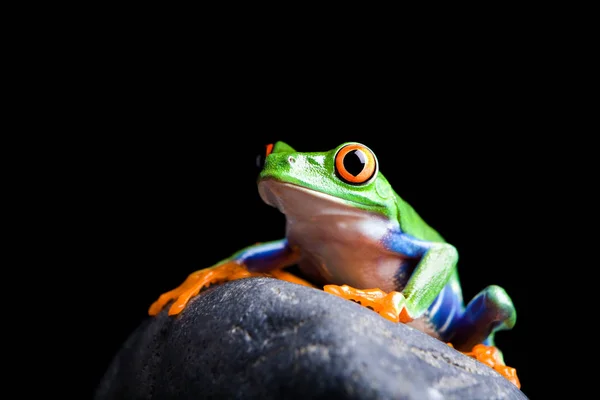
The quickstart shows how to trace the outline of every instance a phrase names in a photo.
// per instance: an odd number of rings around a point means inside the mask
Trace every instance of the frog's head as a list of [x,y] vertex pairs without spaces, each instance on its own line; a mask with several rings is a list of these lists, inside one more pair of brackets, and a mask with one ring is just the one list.
[[393,191],[385,177],[381,174],[375,154],[367,146],[354,142],[344,143],[329,151],[323,152],[297,152],[286,143],[278,142],[266,147],[266,155],[261,159],[262,169],[258,179],[259,193],[264,202],[277,208],[289,217],[313,218],[323,214],[336,214],[359,210],[373,212],[393,220],[397,210]]

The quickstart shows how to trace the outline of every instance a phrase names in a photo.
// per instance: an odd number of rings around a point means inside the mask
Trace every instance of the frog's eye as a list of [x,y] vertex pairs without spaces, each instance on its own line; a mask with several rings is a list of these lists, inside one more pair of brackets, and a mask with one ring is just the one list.
[[346,182],[352,184],[364,184],[374,177],[377,171],[377,161],[375,156],[369,148],[361,144],[356,143],[354,144],[349,144],[341,148],[337,153],[335,157],[335,167],[337,175]]
[[267,156],[272,153],[274,145],[272,143],[264,146],[264,150],[263,152],[258,154],[256,158],[256,164],[257,168],[262,169],[264,166],[265,161]]

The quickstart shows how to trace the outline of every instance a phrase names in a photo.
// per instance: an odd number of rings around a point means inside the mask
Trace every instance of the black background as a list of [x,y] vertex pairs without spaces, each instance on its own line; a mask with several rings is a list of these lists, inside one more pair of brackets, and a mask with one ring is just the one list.
[[507,364],[516,367],[525,393],[534,399],[544,386],[539,359],[545,351],[539,340],[546,336],[549,320],[540,313],[548,310],[546,299],[554,273],[569,262],[555,237],[557,218],[564,233],[570,222],[560,212],[560,204],[569,197],[569,189],[560,182],[568,135],[564,131],[565,116],[555,107],[556,83],[550,85],[546,67],[527,46],[508,48],[498,38],[486,44],[466,43],[462,49],[441,45],[433,57],[428,51],[400,55],[401,62],[392,60],[387,53],[372,53],[364,70],[351,55],[326,63],[327,52],[303,59],[296,51],[268,47],[259,52],[248,43],[232,42],[236,46],[195,49],[159,42],[122,43],[82,63],[81,83],[68,92],[73,99],[58,118],[73,135],[63,143],[67,157],[55,159],[63,174],[55,185],[64,185],[69,195],[59,200],[68,217],[52,214],[70,230],[69,241],[53,251],[68,253],[79,272],[67,276],[78,281],[68,293],[84,303],[87,310],[77,315],[78,337],[87,343],[81,354],[90,390],[94,389],[120,345],[145,317],[149,306],[159,294],[179,284],[192,271],[206,267],[255,242],[282,238],[285,220],[278,211],[262,203],[257,193],[255,159],[267,143],[281,139],[299,151],[326,151],[345,141],[359,141],[370,147],[378,157],[381,169],[398,194],[460,251],[459,271],[466,301],[490,284],[502,285],[514,301],[518,315],[515,329],[497,334],[497,345],[503,350]]

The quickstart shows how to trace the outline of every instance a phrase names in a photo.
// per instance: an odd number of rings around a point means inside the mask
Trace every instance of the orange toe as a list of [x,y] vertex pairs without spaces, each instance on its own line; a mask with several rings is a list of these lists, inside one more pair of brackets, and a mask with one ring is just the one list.
[[501,357],[498,349],[494,346],[488,346],[481,344],[479,344],[474,346],[471,352],[464,352],[464,354],[468,355],[489,366],[498,372],[520,389],[521,385],[516,372],[516,369],[505,365]]
[[358,289],[345,285],[340,286],[336,285],[325,285],[323,289],[326,292],[340,297],[360,303],[361,305],[369,308],[378,313],[383,317],[393,322],[401,322],[406,323],[412,320],[403,305],[404,301],[403,295],[399,292],[394,291],[387,293],[377,288],[371,289]]
[[149,315],[153,316],[158,314],[165,306],[169,301],[174,300],[174,302],[170,308],[168,314],[173,315],[179,314],[186,306],[192,297],[196,296],[202,288],[207,287],[212,284],[224,282],[254,276],[265,276],[266,274],[251,272],[244,266],[235,262],[228,262],[217,266],[197,271],[189,275],[186,279],[180,286],[161,295],[150,307],[148,311]]

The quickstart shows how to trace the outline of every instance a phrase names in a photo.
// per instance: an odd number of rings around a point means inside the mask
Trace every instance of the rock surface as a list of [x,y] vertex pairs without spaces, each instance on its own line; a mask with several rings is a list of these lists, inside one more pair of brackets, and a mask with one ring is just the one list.
[[144,322],[129,338],[115,357],[100,384],[95,396],[95,400],[135,399],[361,399],[527,399],[522,392],[492,369],[411,327],[387,321],[369,309],[318,290],[270,278],[248,278],[213,287],[196,296],[178,317],[168,317],[166,310]]

